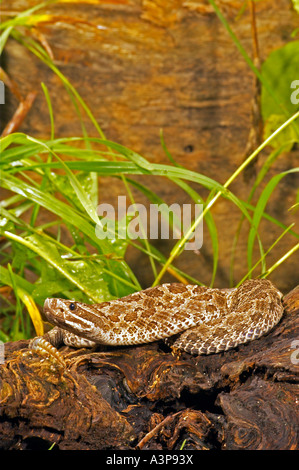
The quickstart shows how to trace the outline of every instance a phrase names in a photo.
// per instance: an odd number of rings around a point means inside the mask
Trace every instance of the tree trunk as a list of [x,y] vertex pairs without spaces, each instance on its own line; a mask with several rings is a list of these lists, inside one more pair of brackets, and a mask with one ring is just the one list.
[[[207,1],[143,0],[93,2],[83,1],[55,3],[40,11],[49,15],[27,32],[51,51],[55,64],[75,87],[90,108],[109,141],[113,140],[145,156],[150,162],[170,164],[160,143],[160,132],[162,128],[167,147],[176,161],[188,169],[197,171],[223,184],[244,160],[252,127],[252,100],[256,91],[253,73]],[[37,93],[33,104],[18,130],[46,140],[50,135],[49,111],[40,84],[42,80],[48,88],[53,106],[56,138],[82,135],[81,123],[59,78],[45,65],[25,48],[14,40],[9,40],[5,48],[3,67],[17,85],[24,99],[32,93]],[[298,26],[298,14],[294,9],[290,0],[265,0],[255,3],[260,60],[264,61],[272,51],[292,41],[292,33]],[[211,210],[219,232],[219,267],[215,285],[226,288],[229,284],[232,243],[242,214],[233,204],[221,198]],[[250,12],[242,0],[222,0],[217,3],[248,55],[253,58],[253,49]],[[185,250],[177,260],[177,266],[206,285],[211,282],[213,249],[209,234],[205,226],[204,241],[200,254]],[[295,203],[299,177],[294,173],[282,180],[267,205],[267,213],[288,226],[294,222],[293,212],[288,209]],[[192,202],[184,191],[168,180],[160,177],[144,177],[139,180],[157,193],[167,204]],[[144,289],[154,281],[148,258],[137,250],[129,249],[126,258]],[[248,198],[254,179],[266,157],[267,150],[254,164],[250,174],[242,174],[230,188],[242,201]],[[123,185],[117,178],[101,177],[99,186],[100,202],[116,205],[117,195],[127,195]],[[297,284],[288,274],[298,267],[298,257],[292,256],[273,274],[272,281],[285,293]],[[247,268],[244,254],[247,250],[248,226],[244,224],[235,256],[235,279],[242,279]],[[275,162],[266,178],[296,166],[298,149],[294,148]],[[269,267],[294,246],[294,238],[288,233],[267,257]],[[269,248],[282,232],[281,228],[267,221],[262,221],[261,236],[264,246]],[[6,110],[1,119],[3,129],[19,105],[15,97],[7,88],[6,99]],[[5,11],[21,11],[37,3],[30,0],[4,0],[1,7]],[[152,241],[164,254],[169,253],[173,245],[173,240]],[[83,114],[83,120],[90,138],[99,136],[90,120]],[[146,205],[150,202],[138,191],[133,189],[135,201]],[[196,185],[201,196],[206,199],[208,191]],[[166,274],[164,281],[174,282],[174,278]],[[256,243],[255,260],[259,259],[259,248]],[[40,223],[48,222],[47,215]]]

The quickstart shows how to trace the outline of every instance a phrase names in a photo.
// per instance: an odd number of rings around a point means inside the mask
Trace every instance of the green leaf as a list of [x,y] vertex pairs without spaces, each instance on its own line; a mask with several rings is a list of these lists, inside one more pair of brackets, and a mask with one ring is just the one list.
[[8,26],[1,35],[0,38],[0,55],[2,55],[3,50],[8,39],[13,29],[13,27],[12,26]]
[[75,260],[64,258],[62,253],[59,252],[57,245],[41,235],[35,234],[26,237],[22,237],[9,232],[4,232],[6,237],[27,247],[41,257],[61,275],[67,279],[75,286],[83,292],[89,298],[96,302],[101,302],[111,298],[107,285],[103,278],[103,272],[101,268],[101,264],[93,262],[89,263],[83,260]]
[[47,297],[58,296],[62,296],[64,291],[71,291],[76,289],[71,282],[62,275],[53,267],[48,262],[41,258],[39,261],[40,277],[34,285],[34,289],[32,295],[37,302],[42,304]]
[[292,0],[293,5],[294,9],[298,12],[296,13],[299,13],[299,0]]
[[91,219],[96,224],[100,224],[100,221],[96,211],[96,208],[84,188],[80,183],[75,175],[71,171],[65,163],[55,154],[55,157],[59,160],[66,172],[73,189],[77,197],[80,202],[82,207],[87,213]]
[[247,250],[248,270],[250,270],[252,265],[252,259],[253,253],[254,241],[256,237],[259,224],[263,216],[264,210],[266,206],[269,199],[277,185],[283,177],[291,173],[299,172],[299,168],[296,168],[280,173],[274,176],[268,183],[264,189],[256,205],[253,216],[252,220],[252,224],[249,232]]
[[12,26],[12,27],[16,26],[20,24],[26,24],[28,21],[28,17],[33,16],[34,16],[33,13],[38,10],[43,8],[53,2],[53,0],[47,0],[49,1],[39,3],[39,4],[32,7],[22,12],[20,12],[12,19],[6,21],[0,24],[0,29],[3,29],[9,27],[7,26]]
[[150,172],[153,168],[151,163],[150,163],[143,157],[137,153],[115,142],[110,141],[106,140],[98,140],[98,141],[106,146],[115,150],[125,157],[133,162],[140,167]]
[[[93,179],[90,172],[81,172],[76,175],[75,180],[75,184],[70,178],[70,174],[64,175],[55,173],[51,173],[50,179],[55,185],[56,189],[75,205],[80,212],[87,207],[83,205],[86,201],[86,200],[91,193],[93,188]],[[90,199],[88,199],[88,204],[93,207],[90,210],[90,217],[95,223],[99,223],[99,221],[95,208],[91,203]],[[70,180],[72,184],[69,184]],[[87,208],[86,210],[87,214],[88,212]],[[67,166],[68,172],[69,170]]]
[[[95,226],[83,217],[76,209],[71,207],[50,194],[43,191],[5,172],[0,172],[0,180],[3,187],[33,201],[58,216],[64,221],[75,226],[79,230],[84,233],[91,243],[98,249],[100,253],[109,256],[114,252],[114,245],[113,240],[106,239],[102,240],[98,239],[95,232]],[[112,294],[119,297],[127,294],[141,288],[133,273],[125,261],[117,261],[107,258],[106,264],[107,266],[106,272],[107,276],[111,275],[110,284]],[[117,275],[118,283],[113,283],[112,277]],[[129,284],[131,288],[129,293],[128,290]]]
[[84,233],[92,240],[96,243],[101,252],[111,253],[111,248],[107,240],[99,240],[96,236],[94,226],[92,225],[73,208],[56,198],[50,194],[40,190],[17,178],[7,173],[2,173],[0,170],[0,178],[2,186],[3,187],[23,196],[24,197],[29,199],[40,205],[46,209],[54,213],[62,219],[74,225]]
[[[219,183],[215,180],[199,173],[184,168],[180,168],[168,165],[160,164],[151,164],[151,172],[132,162],[120,161],[66,161],[64,164],[73,170],[89,171],[93,171],[105,176],[118,175],[123,174],[140,175],[144,174],[149,175],[161,176],[169,178],[180,178],[195,182],[211,190],[213,189],[222,192],[225,197],[231,198],[232,194]],[[50,162],[48,163],[41,163],[37,165],[32,165],[29,169],[34,169],[35,167],[44,168],[63,168],[60,162]]]
[[[274,149],[281,149],[281,146],[286,153],[291,150],[295,142],[298,142],[298,136],[293,126],[289,126],[281,132],[277,137],[272,140],[271,145]],[[270,135],[279,127],[285,122],[284,114],[271,114],[265,122],[264,133],[265,137]]]
[[[262,116],[265,124],[265,139],[272,133],[272,131],[285,121],[285,114],[294,115],[299,109],[299,100],[295,99],[296,89],[294,81],[298,80],[299,60],[299,41],[292,41],[283,47],[273,51],[262,65],[262,73],[266,80],[279,98],[280,106],[275,102],[265,86],[262,86],[261,105]],[[271,144],[274,148],[280,146],[286,142],[299,142],[299,137],[298,124],[294,123],[283,130],[279,137],[272,140]]]
[[26,135],[22,133],[14,133],[3,137],[0,140],[0,145],[2,157],[1,158],[2,160],[4,150],[13,143],[14,144],[28,144],[28,140]]
[[[18,286],[27,292],[31,294],[34,288],[33,284],[32,284],[22,277],[14,273],[14,280],[17,285]],[[11,287],[13,287],[11,277],[9,272],[7,268],[0,266],[0,283],[3,285],[7,285]]]

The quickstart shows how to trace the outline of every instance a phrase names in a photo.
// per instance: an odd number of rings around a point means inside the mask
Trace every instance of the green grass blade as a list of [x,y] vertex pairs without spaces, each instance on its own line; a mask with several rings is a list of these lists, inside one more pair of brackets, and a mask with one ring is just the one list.
[[[46,239],[42,236],[36,234],[25,237],[21,237],[13,233],[4,230],[4,234],[7,238],[23,245],[31,250],[41,257],[80,290],[88,297],[96,302],[100,302],[105,300],[109,300],[109,293],[107,288],[104,284],[103,280],[99,279],[98,278],[93,290],[90,284],[86,282],[86,275],[88,271],[88,265],[82,266],[82,271],[78,271],[76,268],[77,262],[67,259],[63,260],[56,247],[55,244]],[[85,282],[82,282],[83,278],[84,277]]]
[[[64,203],[48,193],[46,193],[31,185],[7,173],[0,172],[0,180],[3,187],[12,191],[40,205],[62,219],[64,221],[74,226],[88,237],[90,243],[96,247],[100,253],[108,255],[114,252],[114,247],[108,239],[100,240],[98,239],[95,232],[95,226],[93,225],[75,209]],[[136,279],[128,265],[123,261],[116,262],[108,259],[107,266],[114,265],[114,269],[110,269],[128,282],[132,280],[138,290],[140,288],[140,284],[136,283]]]
[[[24,290],[30,294],[32,294],[34,288],[33,284],[32,284],[23,277],[18,275],[19,274],[14,273],[14,279],[15,285],[16,285]],[[10,274],[8,269],[3,266],[0,266],[0,281],[2,285],[5,285],[9,286],[13,288],[13,286]]]
[[299,250],[299,243],[293,247],[284,255],[268,269],[266,273],[262,276],[263,278],[267,277],[284,262],[298,250]]
[[94,227],[74,209],[70,207],[70,206],[59,200],[50,194],[40,190],[11,175],[0,172],[0,179],[1,177],[3,187],[23,196],[23,197],[27,198],[40,205],[46,209],[54,213],[62,219],[75,226],[89,237],[98,247],[102,253],[111,253],[111,247],[106,240],[100,240],[96,237]]
[[256,205],[252,219],[252,225],[249,232],[247,247],[247,256],[248,270],[250,270],[252,266],[253,249],[258,227],[269,199],[277,185],[283,177],[291,173],[298,172],[299,168],[295,168],[288,171],[283,172],[274,176],[268,183],[264,189]]
[[49,115],[51,127],[50,139],[53,140],[54,140],[55,133],[54,118],[53,110],[51,101],[48,89],[46,85],[42,82],[41,81],[41,86],[45,96],[48,108]]
[[[212,216],[211,212],[207,212],[205,216],[204,220],[207,225],[209,232],[212,245],[213,257],[213,262],[212,277],[210,283],[210,287],[213,287],[217,271],[219,256],[219,251],[218,234],[217,227]],[[177,178],[172,180],[185,191],[192,198],[195,203],[199,203],[204,205],[204,201],[197,192],[186,183]]]
[[35,55],[51,69],[60,79],[67,90],[78,102],[82,107],[89,118],[93,124],[100,136],[104,139],[105,135],[94,117],[91,111],[73,85],[69,81],[55,65],[49,56],[43,48],[35,41],[31,38],[25,38],[14,29],[11,33],[14,38],[23,45]]
[[35,11],[44,7],[51,3],[49,0],[48,2],[44,2],[34,6],[28,9],[23,12],[18,13],[18,15],[14,18],[10,20],[0,23],[0,29],[4,29],[4,32],[1,34],[0,39],[0,56],[2,53],[8,38],[13,31],[15,26],[19,25],[27,21],[28,16],[32,15]]
[[[18,294],[19,287],[17,285],[14,275],[14,273],[10,264],[7,266],[10,279],[10,285],[11,285],[15,295],[16,303],[16,312],[15,317],[13,323],[12,332],[13,330],[13,339],[16,340],[20,338],[18,337],[22,337],[26,336],[25,329],[24,321],[21,303],[20,297]],[[21,327],[21,333],[19,329],[19,328]]]
[[[235,287],[239,287],[246,279],[250,278],[252,273],[254,270],[263,260],[273,249],[286,234],[290,232],[291,228],[296,224],[293,223],[283,231],[283,232],[273,243],[267,250],[263,255],[255,264],[238,283]],[[266,274],[265,272],[261,275],[262,278]]]
[[[212,6],[219,19],[225,28],[232,39],[235,45],[243,57],[247,64],[251,69],[259,80],[262,83],[269,94],[275,102],[278,107],[282,110],[287,119],[289,117],[289,113],[283,105],[268,82],[258,69],[250,58],[231,28],[227,21],[216,4],[214,0],[208,0]],[[298,136],[299,134],[299,130],[294,121],[292,124]]]
[[8,39],[13,29],[13,27],[12,26],[8,26],[1,35],[0,38],[0,55],[2,54],[3,50]]

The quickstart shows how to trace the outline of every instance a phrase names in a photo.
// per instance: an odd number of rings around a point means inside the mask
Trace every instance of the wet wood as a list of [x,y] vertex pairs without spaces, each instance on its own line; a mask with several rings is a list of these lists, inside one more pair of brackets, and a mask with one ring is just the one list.
[[47,449],[54,443],[58,449],[154,449],[178,450],[183,444],[185,449],[298,449],[299,403],[299,286],[284,297],[285,313],[283,318],[274,330],[260,339],[221,354],[195,357],[185,353],[175,356],[164,343],[160,342],[134,347],[108,348],[93,350],[77,350],[67,347],[59,348],[66,365],[61,364],[52,356],[42,356],[28,349],[28,341],[5,344],[5,361],[0,370],[0,445],[2,449]]

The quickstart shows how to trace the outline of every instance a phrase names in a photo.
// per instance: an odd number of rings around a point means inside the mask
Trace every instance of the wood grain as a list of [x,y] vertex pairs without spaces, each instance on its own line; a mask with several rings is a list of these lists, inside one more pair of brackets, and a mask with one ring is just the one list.
[[[159,132],[163,129],[167,146],[177,162],[189,169],[198,171],[223,183],[243,161],[252,124],[252,101],[255,91],[254,76],[207,2],[183,2],[176,0],[167,0],[163,2],[133,0],[98,2],[82,2],[62,3],[48,7],[45,11],[51,15],[47,21],[38,25],[36,38],[47,43],[52,52],[55,63],[76,88],[89,106],[108,138],[135,150],[153,162],[169,163],[160,145]],[[54,110],[56,137],[81,135],[81,125],[60,81],[48,68],[12,39],[5,49],[5,69],[18,85],[23,97],[33,91],[38,93],[34,104],[19,130],[45,139],[50,136],[50,122],[46,103],[40,85],[41,80],[48,86]],[[291,41],[291,34],[298,26],[298,16],[288,0],[256,2],[257,31],[261,61],[265,60],[270,52]],[[229,271],[231,246],[240,218],[240,212],[225,200],[221,200],[212,208],[219,232],[219,268],[216,285],[223,288],[229,285]],[[203,246],[199,254],[185,251],[178,260],[179,267],[208,285],[212,274],[212,246],[205,226]],[[253,53],[249,10],[238,16],[244,0],[221,0],[218,5],[250,57]],[[294,221],[289,208],[294,202],[299,178],[294,175],[283,179],[269,202],[267,211],[288,226]],[[159,178],[140,180],[158,193],[168,204],[190,202],[186,194],[169,181]],[[144,287],[151,285],[153,278],[147,258],[138,251],[128,250],[128,261]],[[288,276],[298,266],[298,257],[293,256],[273,274],[273,281],[281,290],[288,291],[299,281]],[[100,178],[100,201],[115,204],[117,195],[126,195],[122,184],[114,178]],[[251,169],[251,178],[244,180],[242,176],[230,187],[240,198],[247,199],[255,175],[266,157],[264,153],[255,167]],[[236,258],[236,279],[241,279],[246,269],[244,263],[248,231],[244,225]],[[299,151],[295,149],[277,161],[270,171],[269,176],[296,166]],[[269,257],[269,266],[276,261],[294,245],[294,238],[288,236],[283,238]],[[262,224],[262,238],[269,247],[282,231],[268,222]],[[30,0],[3,0],[2,10],[19,11],[36,3]],[[12,116],[17,106],[16,100],[8,90],[6,110],[2,117],[2,129]],[[169,253],[173,242],[153,241],[164,253]],[[89,136],[98,136],[88,119],[84,118]],[[148,204],[143,195],[133,191],[137,202]],[[206,197],[208,192],[198,187],[201,197]],[[164,278],[162,282],[175,281],[170,275]]]
[[186,353],[176,356],[161,342],[141,346],[116,348],[108,347],[90,351],[64,347],[59,350],[66,363],[64,367],[52,357],[39,356],[28,349],[28,340],[5,344],[6,361],[0,368],[0,448],[5,449],[47,449],[55,442],[58,449],[133,449],[139,446],[143,449],[178,450],[185,440],[184,449],[277,449],[286,450],[299,448],[298,435],[299,417],[297,412],[299,396],[298,388],[299,374],[298,355],[292,346],[299,336],[298,287],[284,297],[285,314],[280,323],[266,336],[226,352],[196,358]]

